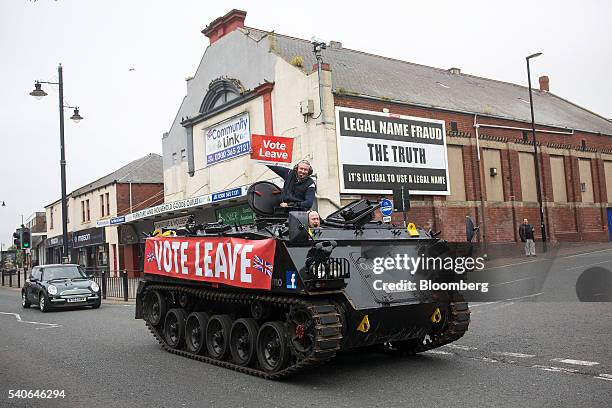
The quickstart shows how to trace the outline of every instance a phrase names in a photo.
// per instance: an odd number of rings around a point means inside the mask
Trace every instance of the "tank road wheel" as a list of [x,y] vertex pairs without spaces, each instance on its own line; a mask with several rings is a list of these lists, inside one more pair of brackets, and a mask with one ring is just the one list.
[[301,358],[305,358],[313,352],[316,334],[315,329],[315,323],[312,319],[310,314],[306,310],[294,307],[293,307],[289,313],[288,318],[288,331],[291,341],[291,345],[297,356]]
[[206,330],[206,343],[208,352],[211,357],[218,360],[222,360],[229,354],[229,340],[232,323],[232,319],[227,315],[213,315],[209,321]]
[[289,362],[290,356],[290,349],[287,340],[287,331],[285,325],[280,322],[268,322],[261,326],[257,338],[257,355],[261,368],[268,373],[274,373],[280,371],[286,367]]
[[187,350],[196,354],[203,354],[206,349],[206,339],[205,334],[207,325],[209,321],[209,315],[204,312],[192,312],[187,318],[185,325],[185,338]]
[[173,348],[180,348],[183,344],[185,337],[184,335],[185,331],[185,323],[186,315],[183,309],[170,309],[166,316],[163,329],[164,337],[168,345]]
[[145,307],[144,314],[146,319],[151,325],[156,326],[160,324],[163,320],[166,315],[166,301],[162,294],[158,290],[153,290],[148,292],[145,299]]
[[231,354],[235,363],[241,366],[248,366],[253,360],[256,355],[256,346],[259,327],[256,321],[250,318],[242,318],[235,321],[231,327],[230,340],[229,344]]

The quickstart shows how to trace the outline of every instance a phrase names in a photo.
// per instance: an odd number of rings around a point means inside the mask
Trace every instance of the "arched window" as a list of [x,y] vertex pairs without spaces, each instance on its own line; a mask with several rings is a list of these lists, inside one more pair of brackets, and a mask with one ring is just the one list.
[[200,108],[200,113],[205,113],[213,110],[239,97],[244,92],[244,88],[238,80],[227,78],[219,78],[212,81],[204,98]]

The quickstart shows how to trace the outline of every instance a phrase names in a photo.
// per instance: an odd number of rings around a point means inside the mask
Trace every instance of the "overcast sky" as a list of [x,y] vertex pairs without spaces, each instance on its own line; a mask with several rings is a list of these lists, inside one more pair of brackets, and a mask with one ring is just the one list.
[[209,22],[235,8],[247,11],[246,25],[306,39],[313,36],[342,42],[345,47],[441,68],[459,67],[465,73],[526,85],[525,55],[540,51],[544,54],[532,62],[532,78],[549,75],[551,92],[608,118],[612,118],[612,96],[611,3],[601,1],[452,1],[350,2],[309,0],[305,2],[277,1],[211,1],[27,0],[1,0],[0,5],[0,127],[1,131],[0,166],[1,175],[0,200],[7,203],[0,210],[0,241],[7,247],[12,241],[11,234],[22,220],[60,197],[58,98],[57,88],[50,85],[43,86],[49,95],[39,102],[27,94],[33,89],[34,80],[57,81],[57,65],[61,62],[64,68],[64,95],[66,104],[79,106],[84,120],[77,125],[68,119],[73,111],[66,110],[67,191],[72,191],[150,152],[161,153],[161,136],[168,130],[186,91],[185,78],[193,75],[209,40],[200,33]]

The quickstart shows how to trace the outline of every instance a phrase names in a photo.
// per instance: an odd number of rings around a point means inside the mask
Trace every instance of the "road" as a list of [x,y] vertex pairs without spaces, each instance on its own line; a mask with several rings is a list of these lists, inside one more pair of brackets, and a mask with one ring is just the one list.
[[[612,269],[612,250],[546,260],[538,258],[495,269],[495,283],[519,287],[496,293],[497,298],[472,304],[472,321],[468,333],[458,342],[417,356],[400,358],[371,351],[341,355],[325,366],[279,382],[267,381],[163,352],[141,321],[133,319],[134,305],[104,303],[99,310],[72,310],[44,314],[34,309],[21,310],[19,291],[0,287],[0,406],[115,407],[302,407],[313,406],[358,407],[454,406],[537,407],[607,407],[612,399],[612,303],[580,303],[576,296],[575,283],[584,270],[594,265]],[[65,398],[49,400],[8,399],[9,390],[53,389],[65,391]],[[538,281],[525,286],[517,282]]]

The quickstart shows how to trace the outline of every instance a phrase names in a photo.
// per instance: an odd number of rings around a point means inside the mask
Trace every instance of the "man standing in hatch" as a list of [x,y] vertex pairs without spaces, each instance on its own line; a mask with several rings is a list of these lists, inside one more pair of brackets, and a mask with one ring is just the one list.
[[312,165],[306,160],[301,160],[291,169],[280,166],[270,165],[266,166],[283,178],[284,182],[281,199],[280,207],[288,207],[292,210],[303,211],[307,211],[312,207],[315,198],[316,186],[314,180],[310,177],[313,173]]

